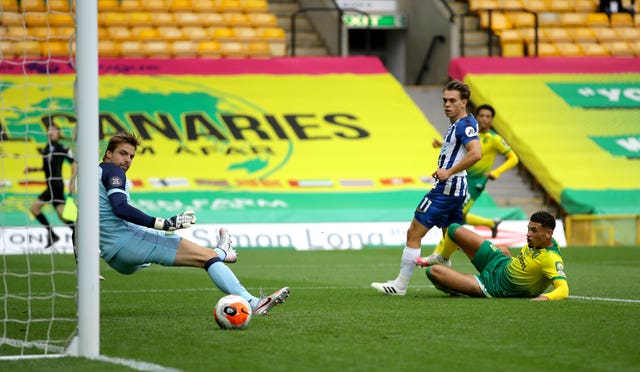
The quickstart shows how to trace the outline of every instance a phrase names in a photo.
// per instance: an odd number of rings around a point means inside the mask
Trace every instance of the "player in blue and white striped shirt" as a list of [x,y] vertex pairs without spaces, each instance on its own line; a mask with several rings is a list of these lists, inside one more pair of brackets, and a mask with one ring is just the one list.
[[[407,232],[406,244],[402,255],[400,272],[395,280],[371,283],[371,287],[384,294],[393,295],[404,295],[415,266],[415,260],[420,257],[422,239],[432,227],[436,226],[443,229],[443,236],[446,236],[446,228],[453,223],[462,223],[464,217],[462,211],[467,192],[466,169],[481,159],[482,153],[481,146],[478,135],[478,124],[473,115],[467,113],[467,106],[470,95],[469,86],[457,80],[452,80],[446,87],[443,93],[443,105],[445,114],[449,119],[451,124],[444,138],[437,164],[438,168],[432,174],[436,182],[434,186],[424,197],[416,209],[413,219]],[[455,248],[455,243],[450,243],[449,247]]]

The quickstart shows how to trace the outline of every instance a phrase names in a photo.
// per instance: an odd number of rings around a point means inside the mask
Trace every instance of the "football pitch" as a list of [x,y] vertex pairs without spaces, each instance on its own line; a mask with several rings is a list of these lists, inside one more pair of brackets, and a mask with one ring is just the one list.
[[[284,305],[274,308],[268,316],[253,318],[246,330],[220,331],[213,319],[214,304],[224,294],[215,288],[203,270],[188,268],[167,268],[156,265],[130,276],[121,275],[102,263],[101,302],[100,361],[69,357],[12,361],[0,361],[0,370],[29,371],[57,370],[72,371],[172,370],[193,371],[230,370],[303,371],[416,371],[433,370],[476,371],[480,370],[503,371],[575,370],[586,371],[637,371],[640,367],[640,247],[573,247],[562,249],[571,292],[568,300],[556,302],[531,302],[526,299],[476,299],[448,296],[433,288],[421,269],[416,269],[406,297],[381,296],[369,287],[370,282],[392,279],[398,271],[401,249],[367,249],[356,251],[239,250],[239,262],[229,266],[252,293],[269,292],[288,285],[292,293]],[[458,251],[453,257],[453,267],[468,273],[476,272],[465,257]],[[57,268],[73,269],[73,257],[66,255],[55,257]],[[37,270],[39,265],[48,266],[48,256],[30,256],[31,270]],[[26,262],[24,258],[4,256],[4,268]],[[3,346],[0,355],[11,351]],[[423,248],[423,254],[431,252],[431,248]]]

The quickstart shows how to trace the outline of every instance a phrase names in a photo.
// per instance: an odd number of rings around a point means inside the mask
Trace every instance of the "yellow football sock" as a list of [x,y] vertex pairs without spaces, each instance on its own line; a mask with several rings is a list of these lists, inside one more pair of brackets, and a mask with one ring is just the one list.
[[445,244],[444,239],[443,237],[438,243],[434,250],[433,254],[442,254],[445,248]]
[[489,218],[479,217],[481,216],[471,214],[467,214],[465,220],[466,218],[466,224],[476,226],[486,226],[491,228],[494,227],[494,220]]
[[441,253],[442,257],[449,259],[454,252],[455,252],[458,247],[456,243],[450,238],[448,234],[445,234],[445,236],[443,240],[443,250]]

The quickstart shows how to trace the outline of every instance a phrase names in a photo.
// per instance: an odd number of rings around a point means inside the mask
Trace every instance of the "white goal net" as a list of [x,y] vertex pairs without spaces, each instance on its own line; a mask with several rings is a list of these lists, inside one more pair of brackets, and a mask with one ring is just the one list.
[[[76,264],[73,253],[71,224],[62,221],[55,209],[69,194],[69,183],[72,171],[71,155],[75,150],[76,117],[73,106],[75,73],[72,68],[74,60],[73,50],[75,29],[74,2],[66,0],[0,0],[0,236],[1,323],[0,358],[15,358],[53,356],[64,353],[77,329],[77,295]],[[64,194],[61,198],[55,191],[48,198],[45,190],[54,190],[61,179],[64,186]],[[52,125],[59,129],[60,139],[48,133],[48,128]],[[62,151],[66,148],[70,149],[69,154]],[[57,174],[56,166],[62,173]]]

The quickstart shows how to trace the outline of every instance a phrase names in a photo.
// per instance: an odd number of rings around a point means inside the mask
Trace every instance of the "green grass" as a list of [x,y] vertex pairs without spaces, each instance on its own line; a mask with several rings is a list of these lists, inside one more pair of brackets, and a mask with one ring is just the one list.
[[[272,291],[284,285],[291,287],[291,296],[283,306],[274,309],[269,316],[254,318],[247,329],[239,331],[222,331],[214,324],[212,310],[222,293],[215,288],[203,270],[154,266],[131,276],[122,276],[103,264],[102,273],[107,279],[101,283],[101,355],[138,361],[186,371],[255,369],[273,371],[315,370],[330,371],[415,371],[419,370],[496,371],[580,370],[585,371],[637,371],[640,365],[637,343],[640,339],[640,247],[611,247],[593,248],[571,247],[563,250],[572,298],[558,302],[531,302],[525,299],[475,299],[450,297],[432,288],[421,270],[415,271],[407,297],[381,296],[368,287],[370,282],[391,279],[397,273],[401,251],[397,249],[313,252],[243,250],[238,263],[230,266],[251,292]],[[45,370],[85,371],[113,371],[127,369],[121,365],[81,358],[61,358],[12,361],[0,361],[0,370],[40,371]],[[463,255],[456,253],[453,266],[466,273],[475,271]],[[73,258],[59,255],[54,261],[57,268],[73,269]],[[51,265],[49,256],[30,256],[31,268]],[[14,270],[25,258],[5,257],[7,266]],[[73,302],[60,300],[60,311],[73,314]],[[69,289],[68,279],[60,278],[60,290]],[[20,314],[19,304],[12,303],[9,311]],[[3,345],[0,354],[9,354],[12,350]],[[11,288],[17,291],[28,287],[12,284]]]

